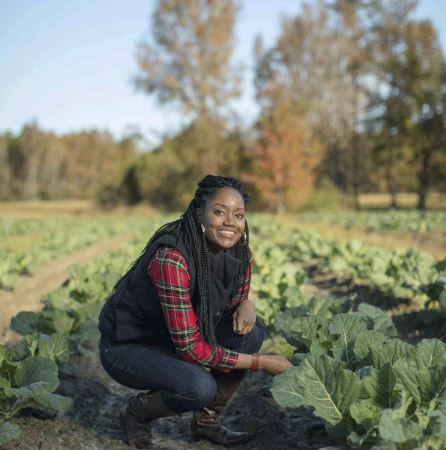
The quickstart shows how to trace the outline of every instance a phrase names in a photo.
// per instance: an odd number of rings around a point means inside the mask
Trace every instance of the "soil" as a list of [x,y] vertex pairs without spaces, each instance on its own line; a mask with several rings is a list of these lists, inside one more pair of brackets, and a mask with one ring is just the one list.
[[131,233],[126,232],[79,250],[65,257],[50,262],[30,276],[23,278],[23,282],[13,290],[0,290],[0,343],[11,342],[19,340],[20,336],[9,328],[11,318],[21,311],[36,311],[41,309],[41,305],[40,300],[44,294],[59,287],[67,278],[67,268],[74,263],[84,264],[89,261],[105,253],[119,248],[122,243],[133,237]]
[[446,341],[446,314],[438,310],[424,309],[420,304],[409,299],[396,298],[364,282],[359,282],[351,278],[340,278],[332,273],[324,273],[318,270],[317,262],[313,261],[304,266],[310,282],[305,286],[307,295],[317,295],[346,296],[356,293],[356,306],[360,303],[367,303],[378,307],[386,311],[390,314],[398,332],[399,338],[414,344],[425,338],[436,338]]

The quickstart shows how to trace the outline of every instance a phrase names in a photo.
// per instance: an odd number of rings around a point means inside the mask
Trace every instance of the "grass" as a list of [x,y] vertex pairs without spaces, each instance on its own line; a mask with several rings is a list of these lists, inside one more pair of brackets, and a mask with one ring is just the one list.
[[44,217],[48,215],[71,215],[86,214],[95,212],[96,208],[91,200],[28,200],[26,201],[22,201],[0,202],[0,215],[10,215],[22,217]]
[[[359,197],[360,206],[366,209],[385,208],[390,208],[391,204],[391,198],[390,194],[382,193],[369,193],[367,194],[361,194]],[[427,205],[428,209],[446,209],[446,193],[431,192],[427,198]],[[414,208],[417,206],[418,198],[417,194],[413,193],[399,193],[396,195],[398,207],[405,208]]]
[[[21,217],[38,218],[50,216],[88,215],[105,214],[113,216],[126,216],[131,215],[152,217],[160,212],[147,204],[142,203],[134,206],[120,206],[110,210],[104,210],[100,208],[91,200],[28,200],[22,201],[0,202],[0,215],[8,216]],[[178,212],[178,216],[182,213]]]
[[[130,207],[126,206],[121,206],[109,211],[102,210],[96,206],[93,200],[77,199],[71,199],[67,200],[37,200],[15,201],[6,201],[0,202],[0,215],[10,215],[22,217],[44,217],[48,215],[87,215],[99,213],[106,213],[114,216],[125,215],[133,215],[152,216],[160,212],[158,210],[145,203]],[[367,209],[389,208],[391,204],[391,198],[389,194],[381,193],[370,193],[366,194],[361,194],[359,198],[360,206]],[[446,209],[446,194],[433,192],[428,195],[427,203],[428,209]],[[398,193],[397,198],[398,206],[402,208],[415,208],[417,203],[417,195],[414,193]]]

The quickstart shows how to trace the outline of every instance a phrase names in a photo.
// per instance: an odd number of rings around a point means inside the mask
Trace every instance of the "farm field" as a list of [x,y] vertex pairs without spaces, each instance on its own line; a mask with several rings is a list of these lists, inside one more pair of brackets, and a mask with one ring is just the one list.
[[[445,448],[446,390],[444,382],[446,371],[446,263],[442,244],[437,244],[435,252],[430,252],[430,239],[444,241],[445,231],[440,212],[430,218],[412,216],[413,229],[407,229],[407,217],[395,218],[390,238],[387,224],[370,232],[364,224],[379,219],[350,216],[336,225],[330,216],[300,220],[250,215],[251,243],[255,260],[250,296],[275,339],[266,341],[264,350],[280,352],[290,357],[296,366],[275,379],[266,373],[249,373],[226,412],[226,422],[235,428],[258,432],[255,440],[237,449],[317,449],[325,447],[348,448],[352,445],[362,448]],[[20,218],[16,233],[10,219],[1,226],[0,243],[38,232],[51,234],[52,230],[65,228],[69,235],[77,227],[81,236],[90,235],[89,240],[53,253],[33,271],[19,275],[14,286],[4,286],[0,291],[0,303],[3,317],[0,354],[0,441],[5,449],[126,449],[117,414],[131,391],[112,382],[100,367],[95,349],[97,316],[103,301],[115,282],[143,247],[147,238],[166,218],[89,216],[80,218],[47,218],[39,224],[34,216],[26,229],[26,219]],[[154,428],[159,449],[206,449],[221,448],[206,441],[192,441],[188,429],[191,414],[158,420]],[[42,242],[25,241],[24,248],[9,248],[7,255],[43,250]],[[322,232],[335,226],[338,232],[333,235]],[[12,330],[6,330],[6,318],[12,319]],[[411,238],[421,252],[406,244]],[[326,394],[319,404],[321,388]],[[399,429],[400,433],[390,433],[388,429]],[[377,389],[385,381],[384,392]]]
[[[11,2],[2,15],[5,91],[0,109],[0,325],[0,450],[128,450],[127,440],[143,447],[150,443],[141,422],[179,410],[202,409],[154,421],[154,450],[215,450],[223,448],[197,436],[220,442],[250,441],[225,448],[261,450],[446,450],[446,9],[443,2],[426,0],[338,1],[158,1],[92,2],[82,9],[72,2]],[[203,367],[171,361],[169,365],[150,343],[175,347],[179,357]],[[130,386],[155,390],[142,395],[113,381],[107,373]],[[235,435],[219,428],[220,419],[235,431],[248,431],[249,435]],[[233,366],[247,370],[220,377],[216,372]],[[23,58],[23,37],[32,35],[27,57]],[[142,426],[133,440],[130,424],[134,418]],[[173,243],[181,254],[156,247]],[[245,353],[255,350],[264,355],[235,355],[228,350]],[[159,240],[148,241],[161,226]],[[99,342],[98,320],[105,338]]]
[[429,253],[440,260],[446,253],[446,212],[434,212],[422,213],[415,211],[403,211],[351,212],[347,211],[337,214],[331,212],[317,213],[300,213],[297,218],[287,216],[282,218],[280,222],[287,226],[293,226],[297,225],[317,231],[326,238],[347,240],[357,238],[365,241],[370,244],[390,249],[407,248],[412,248]]

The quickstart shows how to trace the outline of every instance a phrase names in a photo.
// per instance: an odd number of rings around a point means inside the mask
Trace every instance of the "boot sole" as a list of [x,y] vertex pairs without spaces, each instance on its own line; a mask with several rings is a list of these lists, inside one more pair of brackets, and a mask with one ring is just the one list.
[[256,437],[256,434],[252,433],[251,433],[246,436],[235,441],[230,442],[225,444],[219,441],[213,439],[205,435],[198,432],[191,432],[191,436],[194,441],[199,440],[205,439],[216,444],[222,445],[228,447],[234,445],[243,444],[248,442]]
[[121,411],[119,415],[121,423],[124,429],[125,435],[125,443],[131,447],[133,448],[142,449],[152,449],[153,447],[153,442],[151,441],[146,443],[141,446],[139,446],[134,443],[129,441],[128,437],[128,433],[126,423],[126,414],[125,409]]

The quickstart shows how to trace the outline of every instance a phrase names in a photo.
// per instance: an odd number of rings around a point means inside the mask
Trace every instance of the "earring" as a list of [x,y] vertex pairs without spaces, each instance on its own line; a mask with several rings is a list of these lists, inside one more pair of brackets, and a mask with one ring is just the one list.
[[204,227],[203,223],[201,223],[201,228],[204,235],[205,232],[205,225]]

